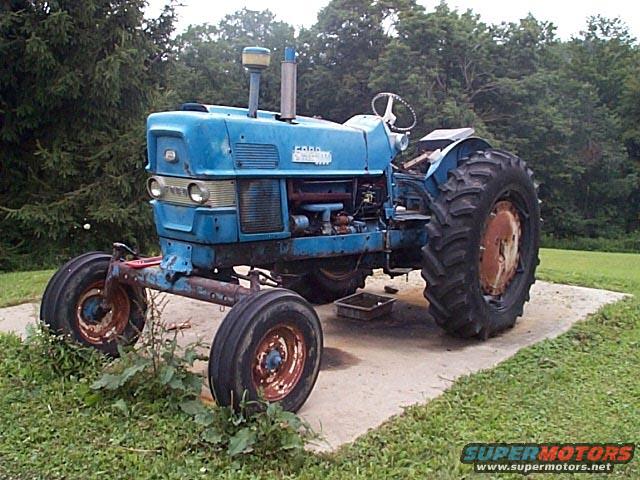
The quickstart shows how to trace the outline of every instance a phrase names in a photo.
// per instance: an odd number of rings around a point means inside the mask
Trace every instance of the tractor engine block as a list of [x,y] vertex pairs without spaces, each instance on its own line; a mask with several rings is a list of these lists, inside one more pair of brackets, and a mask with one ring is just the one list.
[[374,179],[322,179],[288,180],[287,186],[290,227],[293,236],[341,235],[371,231],[376,229],[383,212],[383,205],[387,197],[386,177],[381,176]]

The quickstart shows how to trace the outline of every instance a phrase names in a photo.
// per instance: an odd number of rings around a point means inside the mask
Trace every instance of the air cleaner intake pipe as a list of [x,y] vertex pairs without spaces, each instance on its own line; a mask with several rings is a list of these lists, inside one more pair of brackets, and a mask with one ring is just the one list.
[[242,64],[250,72],[250,85],[248,111],[247,115],[252,118],[256,118],[258,108],[259,92],[261,72],[269,66],[270,62],[270,49],[259,47],[245,47],[242,53]]
[[284,53],[284,59],[281,65],[281,107],[280,120],[290,121],[296,118],[296,80],[297,74],[296,53],[294,47],[286,47]]

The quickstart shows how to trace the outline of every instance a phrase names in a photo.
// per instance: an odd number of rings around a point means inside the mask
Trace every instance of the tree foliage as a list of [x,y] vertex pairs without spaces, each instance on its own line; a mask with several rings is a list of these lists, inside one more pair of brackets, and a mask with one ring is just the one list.
[[225,105],[240,106],[246,105],[248,96],[248,81],[241,63],[242,48],[251,45],[259,45],[271,49],[274,63],[263,75],[261,83],[261,108],[277,109],[279,104],[279,73],[276,59],[281,58],[285,47],[295,43],[294,28],[285,23],[277,21],[270,11],[259,12],[244,9],[226,17],[216,26],[206,24],[191,26],[177,38],[177,62],[180,74],[176,76],[174,85],[177,102],[193,101]]
[[174,15],[172,4],[156,19],[144,18],[145,0],[16,0],[1,2],[0,139],[3,153],[0,174],[0,269],[13,267],[11,260],[32,252],[41,263],[91,248],[106,248],[112,240],[124,240],[144,247],[153,242],[154,231],[144,193],[144,118],[153,110],[170,108],[187,101],[235,105],[247,104],[247,79],[240,62],[240,50],[249,44],[271,47],[274,60],[263,76],[261,107],[277,110],[279,101],[279,59],[285,46],[295,44],[299,52],[299,113],[340,121],[369,110],[369,101],[377,91],[396,91],[415,106],[419,122],[414,138],[435,128],[470,126],[499,146],[514,151],[530,163],[540,180],[546,233],[560,237],[625,235],[640,229],[640,49],[620,19],[590,18],[581,33],[564,42],[556,36],[554,25],[529,16],[517,22],[488,25],[472,11],[459,12],[442,3],[429,12],[413,0],[333,0],[319,12],[316,24],[299,32],[267,11],[240,10],[214,25],[194,25],[172,38]]
[[157,19],[148,21],[143,18],[144,0],[63,0],[54,2],[33,0],[12,2],[0,13],[0,48],[4,64],[0,72],[0,138],[3,154],[0,182],[0,204],[4,214],[0,221],[0,268],[15,253],[28,253],[49,259],[53,254],[62,255],[105,246],[104,239],[111,237],[145,241],[152,226],[144,198],[144,115],[161,106],[160,98],[167,81],[167,56],[174,13],[170,7]]

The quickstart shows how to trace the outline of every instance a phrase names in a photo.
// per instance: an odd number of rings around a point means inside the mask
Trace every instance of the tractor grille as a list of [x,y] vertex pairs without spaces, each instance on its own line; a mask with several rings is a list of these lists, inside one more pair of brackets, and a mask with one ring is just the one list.
[[279,160],[279,153],[277,147],[271,144],[237,143],[233,147],[233,152],[236,168],[247,168],[270,169],[277,168]]
[[240,223],[242,232],[249,234],[258,233],[279,232],[283,230],[283,226],[281,208],[281,202],[280,185],[278,180],[264,179],[255,179],[251,180],[242,180],[238,181],[239,189]]

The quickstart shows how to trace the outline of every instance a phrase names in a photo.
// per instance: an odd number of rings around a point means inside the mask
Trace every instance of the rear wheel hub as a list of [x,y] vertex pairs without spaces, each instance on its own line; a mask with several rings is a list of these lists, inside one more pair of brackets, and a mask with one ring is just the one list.
[[480,250],[480,263],[479,267],[481,288],[486,295],[498,296],[503,294],[516,273],[520,258],[520,240],[522,232],[520,217],[513,203],[508,200],[500,200],[494,206],[485,224]]

